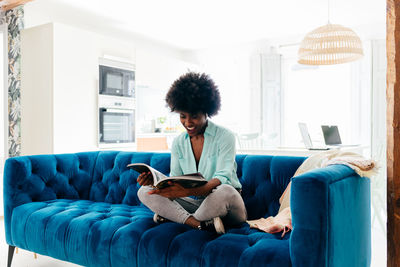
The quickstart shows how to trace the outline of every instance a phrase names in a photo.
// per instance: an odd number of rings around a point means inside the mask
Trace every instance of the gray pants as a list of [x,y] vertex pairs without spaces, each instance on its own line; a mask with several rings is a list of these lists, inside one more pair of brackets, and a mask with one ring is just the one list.
[[198,221],[205,221],[213,219],[215,217],[221,217],[226,224],[233,225],[241,223],[245,221],[247,216],[245,206],[242,197],[236,189],[229,185],[222,184],[217,187],[206,197],[195,199],[189,197],[179,198],[173,200],[156,194],[148,194],[153,188],[149,186],[142,186],[138,191],[138,196],[141,202],[154,212],[163,217],[172,221],[183,224],[191,215]]

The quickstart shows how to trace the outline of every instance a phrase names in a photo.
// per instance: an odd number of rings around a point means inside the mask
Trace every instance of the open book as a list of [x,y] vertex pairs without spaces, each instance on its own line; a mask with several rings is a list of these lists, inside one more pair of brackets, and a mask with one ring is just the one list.
[[200,173],[186,174],[185,175],[169,177],[160,172],[146,164],[142,163],[134,163],[126,166],[140,173],[147,172],[151,172],[153,179],[153,186],[159,189],[164,188],[169,186],[168,181],[176,182],[182,185],[183,187],[188,188],[198,187],[207,183],[207,181]]

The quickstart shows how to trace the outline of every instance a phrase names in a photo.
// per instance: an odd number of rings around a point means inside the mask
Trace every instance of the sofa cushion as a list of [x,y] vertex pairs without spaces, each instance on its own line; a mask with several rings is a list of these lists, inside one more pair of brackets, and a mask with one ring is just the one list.
[[158,170],[167,175],[169,175],[170,169],[170,153],[153,153],[143,152],[137,153],[113,151],[103,151],[98,154],[92,181],[89,200],[111,203],[120,203],[130,205],[136,205],[140,204],[137,194],[139,187],[136,181],[139,174],[136,172],[126,167],[129,163],[144,163],[154,167]]
[[136,263],[136,259],[138,244],[143,232],[156,225],[152,220],[152,212],[142,206],[130,206],[122,204],[113,204],[83,200],[54,200],[50,201],[27,203],[14,209],[12,215],[12,241],[18,247],[63,260],[87,266],[122,266],[128,264]]
[[251,229],[245,223],[241,228],[229,229],[227,233],[220,236],[211,232],[195,230],[185,225],[173,223],[164,223],[145,232],[139,244],[138,253],[138,266],[172,266],[176,267],[197,266],[256,266],[261,262],[268,262],[270,267],[280,267],[291,266],[289,247],[289,236],[285,236],[284,240],[280,239],[280,235],[274,235]]
[[[272,266],[290,266],[288,235],[282,241],[279,235],[275,235],[259,232],[245,224],[238,228],[227,229],[227,234],[220,236],[211,232],[195,230],[188,226],[171,222],[158,225],[152,221],[153,213],[144,206],[132,206],[121,204],[114,204],[84,200],[69,200],[63,199],[43,202],[33,202],[21,205],[13,210],[12,217],[12,230],[11,234],[14,244],[18,247],[63,260],[86,266],[143,266],[217,266],[248,266],[260,260],[268,260]],[[265,248],[277,254],[277,256],[265,256]]]

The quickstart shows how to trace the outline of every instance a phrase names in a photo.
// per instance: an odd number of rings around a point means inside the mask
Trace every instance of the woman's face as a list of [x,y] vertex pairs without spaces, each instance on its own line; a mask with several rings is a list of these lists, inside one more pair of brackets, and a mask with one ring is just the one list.
[[206,114],[200,112],[196,114],[191,114],[187,112],[179,112],[180,116],[180,120],[182,124],[185,128],[190,137],[192,137],[203,133],[207,122],[207,118]]

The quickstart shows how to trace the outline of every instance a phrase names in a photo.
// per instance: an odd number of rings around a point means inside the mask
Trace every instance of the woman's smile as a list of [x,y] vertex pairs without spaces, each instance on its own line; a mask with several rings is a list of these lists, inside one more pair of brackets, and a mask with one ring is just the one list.
[[190,127],[186,127],[187,132],[190,133],[194,132],[195,128],[194,126]]
[[191,114],[187,112],[180,112],[180,119],[182,124],[186,130],[188,134],[192,137],[196,135],[201,134],[203,133],[207,124],[207,117],[205,114],[201,113],[195,114]]
[[186,127],[186,130],[190,136],[196,135],[197,133],[196,127],[195,126],[187,127],[186,125],[185,129]]

